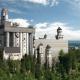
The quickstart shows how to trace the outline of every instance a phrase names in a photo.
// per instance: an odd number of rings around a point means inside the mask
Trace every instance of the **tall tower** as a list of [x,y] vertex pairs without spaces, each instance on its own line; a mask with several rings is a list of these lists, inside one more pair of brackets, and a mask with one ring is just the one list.
[[62,30],[60,27],[58,27],[57,32],[56,38],[57,40],[62,39],[63,39]]
[[4,24],[5,21],[8,20],[8,9],[7,8],[3,8],[1,12],[1,24]]

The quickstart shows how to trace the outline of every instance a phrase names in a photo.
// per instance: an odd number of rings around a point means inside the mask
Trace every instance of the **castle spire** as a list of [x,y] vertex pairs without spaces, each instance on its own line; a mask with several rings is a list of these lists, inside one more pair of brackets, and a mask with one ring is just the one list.
[[5,21],[8,20],[8,9],[7,8],[3,8],[1,12],[1,22],[3,25]]
[[58,27],[57,32],[56,38],[57,40],[62,39],[63,39],[62,30],[60,27]]

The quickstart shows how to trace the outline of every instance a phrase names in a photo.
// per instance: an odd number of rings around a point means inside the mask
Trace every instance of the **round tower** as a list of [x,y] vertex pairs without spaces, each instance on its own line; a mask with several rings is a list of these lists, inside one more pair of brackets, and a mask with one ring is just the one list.
[[7,8],[3,8],[1,12],[1,22],[3,25],[4,21],[8,20],[8,9]]
[[63,39],[62,30],[60,27],[58,27],[57,32],[56,38],[57,40],[62,39]]

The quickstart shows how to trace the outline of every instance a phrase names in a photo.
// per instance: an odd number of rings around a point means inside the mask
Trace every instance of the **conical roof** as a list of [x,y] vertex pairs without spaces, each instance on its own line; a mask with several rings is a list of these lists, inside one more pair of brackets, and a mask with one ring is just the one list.
[[62,30],[59,26],[58,29],[58,30]]

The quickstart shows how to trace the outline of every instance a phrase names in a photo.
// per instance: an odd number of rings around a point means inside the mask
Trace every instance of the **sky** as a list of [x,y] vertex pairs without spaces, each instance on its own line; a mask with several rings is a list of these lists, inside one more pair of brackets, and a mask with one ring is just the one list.
[[60,27],[61,27],[63,31],[62,34],[64,35],[64,39],[71,40],[80,40],[80,0],[0,0],[0,13],[2,8],[8,8],[9,14],[9,20],[13,22],[16,22],[20,24],[20,27],[26,27],[30,25],[33,25],[36,29],[36,34],[35,32],[36,38],[43,37],[45,33],[46,34],[47,34],[49,39],[55,39],[56,31],[57,28]]

